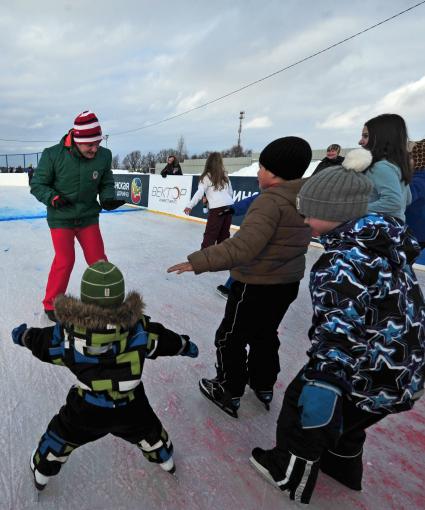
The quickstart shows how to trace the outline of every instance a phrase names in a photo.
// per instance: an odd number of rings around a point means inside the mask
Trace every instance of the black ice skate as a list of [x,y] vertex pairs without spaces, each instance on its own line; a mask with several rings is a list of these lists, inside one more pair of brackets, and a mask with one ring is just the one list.
[[43,491],[45,488],[50,478],[43,475],[35,468],[34,461],[33,459],[35,454],[36,450],[34,450],[30,458],[30,468],[33,474],[35,488],[39,491]]
[[204,379],[199,380],[200,391],[210,400],[228,414],[234,418],[238,418],[237,410],[240,408],[240,398],[236,397],[232,397],[230,393],[225,390],[217,379]]
[[256,396],[264,405],[267,411],[271,410],[270,409],[270,404],[273,398],[273,390],[254,390],[254,392]]
[[230,291],[228,288],[223,285],[219,285],[216,289],[216,291],[219,295],[225,299],[227,299],[229,295]]

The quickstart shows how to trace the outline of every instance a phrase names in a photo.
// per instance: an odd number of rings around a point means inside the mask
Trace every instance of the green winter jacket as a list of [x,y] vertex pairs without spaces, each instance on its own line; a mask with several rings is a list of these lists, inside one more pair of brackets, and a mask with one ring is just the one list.
[[[60,143],[44,150],[31,183],[31,193],[41,202],[47,206],[47,221],[50,228],[66,228],[83,227],[98,223],[101,207],[97,200],[98,194],[100,202],[115,198],[114,183],[111,167],[112,155],[110,150],[100,147],[94,159],[89,159],[82,156],[72,142],[70,134],[63,137]],[[70,200],[72,205],[56,209],[51,205],[51,201],[57,194]]]

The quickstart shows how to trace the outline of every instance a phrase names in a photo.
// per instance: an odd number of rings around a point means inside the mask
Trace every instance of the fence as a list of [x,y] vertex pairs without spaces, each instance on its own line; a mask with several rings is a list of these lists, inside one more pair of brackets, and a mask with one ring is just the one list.
[[16,171],[18,168],[18,174],[21,170],[23,172],[31,165],[35,168],[38,164],[38,162],[42,152],[35,152],[37,153],[4,154],[0,154],[0,169],[2,173],[7,173],[11,171]]

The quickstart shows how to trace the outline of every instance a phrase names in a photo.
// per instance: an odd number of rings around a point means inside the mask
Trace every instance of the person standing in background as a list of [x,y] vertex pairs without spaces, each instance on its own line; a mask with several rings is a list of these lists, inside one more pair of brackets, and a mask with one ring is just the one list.
[[208,156],[204,170],[199,179],[198,189],[187,206],[184,210],[185,214],[189,215],[193,208],[205,195],[209,208],[207,222],[201,247],[203,249],[209,246],[220,243],[230,237],[231,215],[220,215],[228,206],[233,205],[233,192],[229,177],[225,171],[221,154],[217,152],[213,152]]
[[406,222],[413,232],[423,250],[425,247],[425,139],[414,143],[410,153],[412,158],[413,174],[410,184],[410,188],[412,196],[412,201],[406,210]]
[[409,186],[412,173],[409,160],[407,127],[403,118],[396,114],[382,114],[366,122],[363,128],[359,145],[371,152],[373,157],[371,167],[365,171],[366,175],[372,182],[373,188],[368,207],[368,212],[374,212],[395,217],[405,221],[405,211],[411,200],[411,192]]
[[167,159],[167,163],[163,170],[161,172],[161,176],[165,178],[168,175],[183,175],[181,167],[179,163],[174,155],[169,155]]
[[31,183],[34,173],[34,169],[32,165],[33,164],[30,164],[27,171],[28,175],[28,183],[30,187]]
[[344,157],[340,156],[341,146],[338,144],[331,144],[327,149],[326,157],[320,161],[320,162],[317,166],[312,175],[314,175],[318,173],[324,169],[333,166],[337,166],[341,165],[344,160]]
[[[112,210],[124,204],[123,200],[115,200],[114,182],[111,167],[112,156],[111,151],[100,146],[102,131],[96,115],[87,109],[75,117],[74,126],[61,140],[59,144],[44,150],[31,183],[31,193],[41,202],[47,206],[47,220],[50,230],[55,254],[48,278],[45,296],[43,300],[44,310],[50,320],[56,321],[54,310],[54,301],[57,296],[65,293],[75,261],[74,239],[77,239],[82,248],[87,264],[90,265],[102,259],[107,260],[103,241],[99,227],[99,214],[102,208]],[[97,201],[98,194],[101,206]]]

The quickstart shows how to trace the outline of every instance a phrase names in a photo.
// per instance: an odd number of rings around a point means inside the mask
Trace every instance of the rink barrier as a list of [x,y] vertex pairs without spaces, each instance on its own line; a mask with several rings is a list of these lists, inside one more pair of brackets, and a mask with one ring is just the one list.
[[[115,193],[117,199],[125,200],[128,205],[145,208],[150,211],[188,220],[206,223],[206,216],[203,212],[202,202],[198,203],[192,210],[190,216],[185,215],[183,211],[190,199],[197,190],[199,177],[190,175],[176,176],[168,176],[164,179],[159,175],[131,173],[114,173]],[[237,202],[258,192],[258,182],[256,177],[230,176],[233,192],[234,201]],[[28,186],[28,174],[0,174],[0,186]],[[417,269],[425,271],[425,249],[418,258],[418,263],[413,266]],[[244,217],[233,217],[232,228],[238,228]],[[310,243],[317,248],[322,246],[317,243]],[[128,209],[121,212],[131,212]]]

